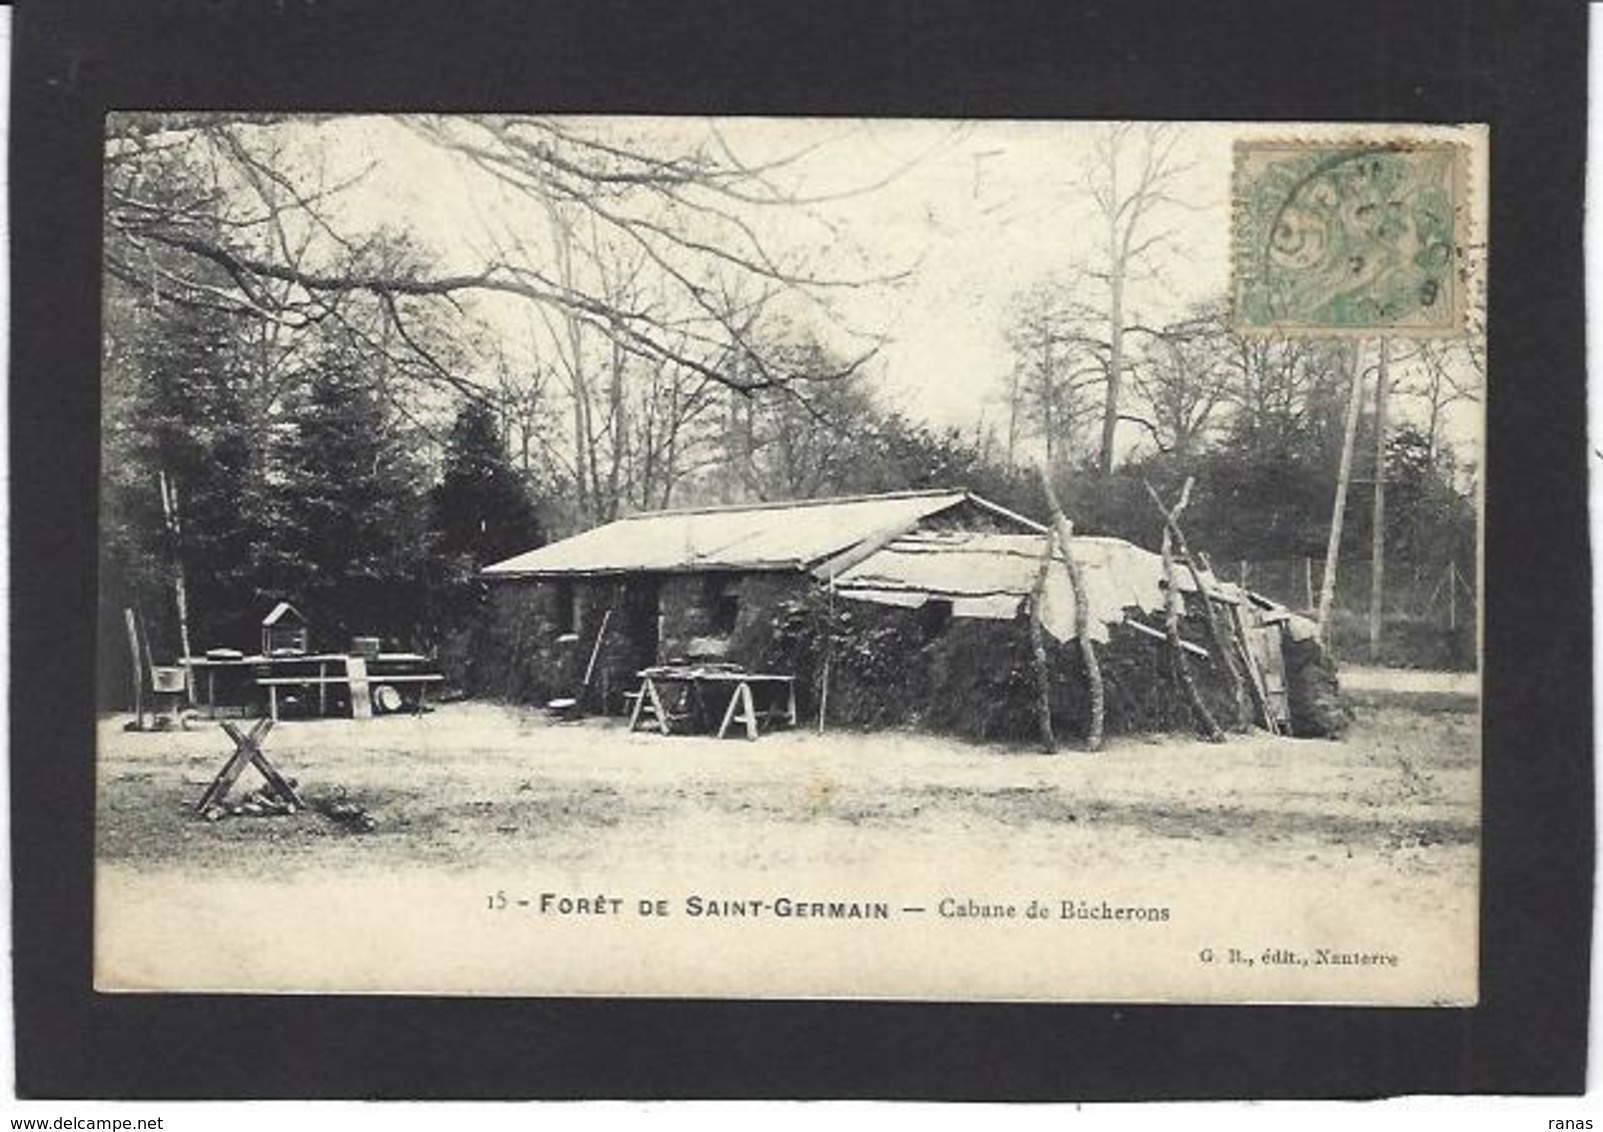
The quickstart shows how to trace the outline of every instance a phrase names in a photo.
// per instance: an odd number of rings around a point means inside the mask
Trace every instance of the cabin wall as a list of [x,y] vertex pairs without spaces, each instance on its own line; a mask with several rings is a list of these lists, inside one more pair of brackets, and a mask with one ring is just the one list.
[[775,573],[708,572],[664,577],[661,590],[662,627],[660,656],[663,661],[719,660],[755,667],[772,636],[773,618],[781,602],[805,592],[811,581],[800,573]]
[[614,714],[623,711],[623,694],[634,689],[638,670],[650,664],[683,661],[721,661],[757,668],[772,638],[774,618],[782,602],[805,591],[811,580],[801,573],[709,572],[572,580],[516,579],[492,583],[481,641],[475,694],[539,705],[561,697],[581,697],[585,672],[605,620],[606,626],[589,684],[582,696],[586,710]]
[[[824,595],[816,595],[792,609],[769,654],[768,667],[795,675],[799,711],[804,718],[816,720],[827,668],[827,726],[851,729],[921,729],[979,740],[1035,743],[1039,738],[1039,699],[1027,617],[999,620],[944,617],[930,604],[914,610],[841,599],[832,606]],[[1117,625],[1097,649],[1105,692],[1106,733],[1195,732],[1196,724],[1174,676],[1166,643]],[[1060,739],[1069,744],[1085,734],[1089,713],[1086,679],[1078,645],[1046,638],[1052,722]],[[1191,657],[1190,668],[1198,689],[1216,719],[1228,724],[1233,707],[1222,663]],[[1206,628],[1196,616],[1181,619],[1182,637],[1205,646]]]
[[556,588],[525,581],[513,581],[489,585],[487,614],[481,629],[473,693],[520,702],[541,702],[557,696],[557,689],[571,685],[575,649],[572,642],[564,642],[558,621]]

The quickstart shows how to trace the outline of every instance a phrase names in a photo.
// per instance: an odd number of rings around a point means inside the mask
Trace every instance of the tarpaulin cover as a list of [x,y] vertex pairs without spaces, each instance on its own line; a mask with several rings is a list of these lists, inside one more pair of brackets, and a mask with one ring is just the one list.
[[[952,531],[914,531],[897,538],[836,578],[837,592],[849,598],[907,607],[931,598],[951,601],[953,616],[1010,619],[1018,614],[1022,600],[1032,592],[1045,548],[1045,535],[1007,535]],[[1164,608],[1162,557],[1117,538],[1075,537],[1069,548],[1085,581],[1092,640],[1106,642],[1109,626],[1121,623],[1129,609],[1155,614]],[[1055,557],[1048,571],[1042,607],[1043,627],[1056,638],[1067,642],[1075,637],[1074,589],[1061,559]],[[1222,582],[1203,570],[1203,582],[1218,599],[1241,605],[1248,597],[1237,585]],[[1177,565],[1177,604],[1184,613],[1184,594],[1197,590],[1188,569]]]

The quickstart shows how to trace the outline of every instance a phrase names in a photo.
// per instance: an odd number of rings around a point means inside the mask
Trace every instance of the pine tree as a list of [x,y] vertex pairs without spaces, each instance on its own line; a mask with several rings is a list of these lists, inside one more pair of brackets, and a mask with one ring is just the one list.
[[544,538],[536,506],[526,482],[511,465],[502,442],[495,413],[489,405],[477,400],[466,402],[457,413],[446,442],[442,480],[432,493],[431,508],[434,549],[441,555],[462,559],[474,569],[543,544]]
[[430,611],[432,636],[441,644],[441,660],[449,673],[466,687],[478,686],[475,637],[484,627],[488,593],[478,571],[485,565],[543,544],[543,526],[529,485],[508,459],[494,411],[483,402],[471,401],[459,408],[446,442],[441,480],[431,494]]
[[[259,542],[264,515],[260,425],[250,407],[248,375],[239,360],[233,323],[212,313],[115,288],[108,301],[103,417],[102,600],[112,613],[125,604],[140,607],[159,653],[176,656],[179,641],[172,579],[180,567],[184,574],[193,647],[238,641],[256,596],[251,549]],[[160,497],[164,479],[176,502],[177,531],[171,527]]]
[[376,635],[395,642],[415,643],[423,619],[425,541],[424,466],[413,437],[401,426],[374,382],[365,379],[361,354],[337,337],[327,342],[290,401],[289,419],[273,456],[274,532],[264,566],[265,595],[291,601],[310,619],[314,639],[329,647],[343,647],[353,635]]

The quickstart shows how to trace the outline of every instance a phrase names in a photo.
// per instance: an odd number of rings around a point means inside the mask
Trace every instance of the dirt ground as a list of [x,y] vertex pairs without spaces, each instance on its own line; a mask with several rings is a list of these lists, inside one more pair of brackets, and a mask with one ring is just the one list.
[[[1301,857],[1366,855],[1400,869],[1472,875],[1478,838],[1478,740],[1475,715],[1462,710],[1424,710],[1365,697],[1354,732],[1343,742],[1280,740],[1261,733],[1217,746],[1180,737],[1116,738],[1097,756],[1066,748],[1051,758],[1033,750],[961,742],[923,734],[774,732],[757,741],[630,733],[616,720],[553,723],[539,711],[476,703],[451,704],[426,715],[284,723],[267,739],[267,751],[283,773],[297,779],[312,808],[298,816],[233,817],[212,825],[191,810],[231,745],[214,726],[184,733],[134,734],[109,719],[101,727],[98,844],[101,861],[237,871],[349,868],[368,861],[462,867],[528,857],[611,860],[620,851],[721,861],[733,852],[750,865],[786,864],[789,826],[826,834],[830,826],[852,827],[854,851],[875,850],[878,836],[905,852],[909,839],[998,838],[1061,863],[1065,854],[1114,853],[1134,869],[1177,848],[1260,859],[1267,848]],[[371,832],[326,816],[335,801],[363,809],[374,819]],[[261,784],[249,770],[236,794]]]
[[[631,733],[617,720],[553,723],[537,710],[470,702],[446,705],[424,716],[283,723],[266,746],[280,771],[297,780],[311,807],[297,815],[203,820],[192,807],[231,746],[215,725],[184,733],[132,734],[111,718],[100,729],[98,842],[103,944],[125,968],[176,939],[185,900],[229,892],[234,916],[268,898],[260,893],[308,892],[365,877],[434,885],[472,876],[474,902],[490,877],[603,878],[643,870],[705,886],[707,877],[885,876],[890,862],[908,862],[930,886],[944,875],[984,885],[1000,861],[1012,877],[1050,878],[1147,895],[1237,893],[1243,905],[1223,922],[1245,924],[1262,906],[1339,890],[1386,922],[1411,920],[1420,909],[1443,917],[1431,930],[1464,942],[1472,971],[1480,813],[1478,719],[1472,694],[1367,688],[1356,692],[1357,722],[1343,742],[1236,736],[1219,746],[1184,737],[1114,738],[1100,755],[1065,747],[1058,755],[918,734],[776,731],[756,741]],[[341,805],[366,811],[373,828],[328,816]],[[170,923],[144,924],[153,900],[173,910]]]

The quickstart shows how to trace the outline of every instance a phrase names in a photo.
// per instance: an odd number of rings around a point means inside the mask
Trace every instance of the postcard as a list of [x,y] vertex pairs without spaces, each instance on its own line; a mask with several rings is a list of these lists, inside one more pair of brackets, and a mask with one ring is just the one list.
[[106,120],[94,969],[97,990],[1472,1007],[1480,1000],[1481,623],[1489,130],[1477,125],[160,112],[115,112]]

